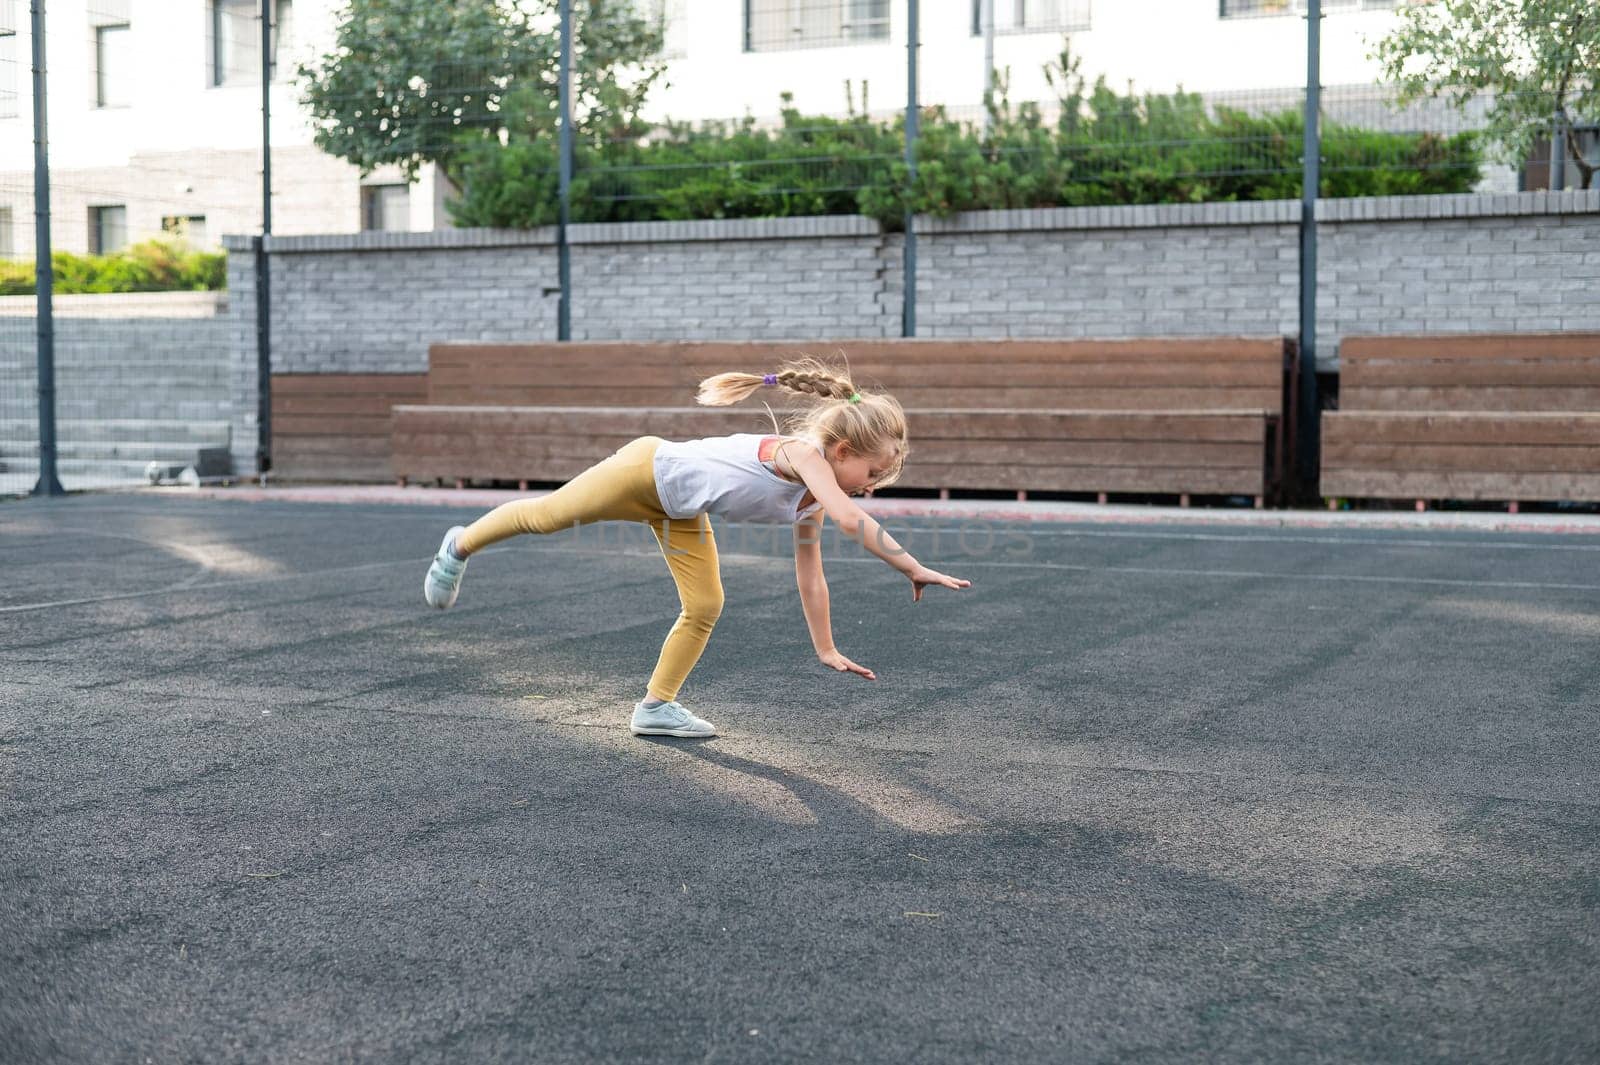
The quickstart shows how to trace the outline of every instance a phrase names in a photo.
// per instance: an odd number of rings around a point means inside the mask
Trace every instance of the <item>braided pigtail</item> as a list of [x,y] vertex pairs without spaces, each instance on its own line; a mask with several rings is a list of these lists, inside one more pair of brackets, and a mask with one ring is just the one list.
[[904,413],[898,401],[884,392],[862,393],[854,383],[847,367],[842,371],[808,355],[785,363],[777,372],[762,375],[732,372],[715,375],[701,382],[696,400],[703,405],[722,406],[740,402],[764,387],[777,387],[816,401],[807,409],[791,416],[782,434],[812,439],[826,450],[843,441],[857,455],[883,456],[888,466],[872,487],[885,487],[898,479],[909,451]]
[[749,397],[768,382],[768,377],[748,373],[728,372],[707,378],[700,383],[696,399],[699,404],[711,406],[725,406],[737,403]]

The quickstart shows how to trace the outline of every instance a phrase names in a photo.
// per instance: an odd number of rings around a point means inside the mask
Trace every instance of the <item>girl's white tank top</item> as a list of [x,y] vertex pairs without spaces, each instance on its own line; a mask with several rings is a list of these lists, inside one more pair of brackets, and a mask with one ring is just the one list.
[[662,508],[670,518],[689,518],[703,512],[733,521],[768,524],[794,524],[821,508],[814,502],[801,511],[800,505],[808,486],[788,481],[761,460],[762,441],[775,438],[752,433],[679,442],[663,441],[654,455],[654,476]]

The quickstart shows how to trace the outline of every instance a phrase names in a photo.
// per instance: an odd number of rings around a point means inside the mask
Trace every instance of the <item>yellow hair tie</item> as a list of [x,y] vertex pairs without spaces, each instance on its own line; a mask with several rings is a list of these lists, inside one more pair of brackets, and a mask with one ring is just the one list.
[[852,394],[847,401],[853,404],[859,403],[861,399],[861,395],[857,392]]

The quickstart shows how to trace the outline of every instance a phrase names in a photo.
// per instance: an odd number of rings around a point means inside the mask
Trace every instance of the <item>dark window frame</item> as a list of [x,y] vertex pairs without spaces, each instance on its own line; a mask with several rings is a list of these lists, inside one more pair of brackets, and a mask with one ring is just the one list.
[[[1265,6],[1273,0],[1218,0],[1218,16],[1220,20],[1233,21],[1259,18],[1304,17],[1306,0],[1283,0],[1281,10],[1264,10]],[[1324,0],[1324,14],[1342,14],[1356,12],[1393,10],[1400,0]],[[1251,5],[1248,10],[1229,12],[1230,2],[1234,5],[1245,4]]]
[[[91,255],[108,255],[128,246],[130,237],[127,219],[127,204],[99,204],[90,206],[89,249]],[[105,238],[106,233],[105,214],[109,211],[121,211],[121,242],[115,247],[107,249]]]
[[11,42],[0,45],[14,54],[0,58],[0,63],[12,74],[15,83],[9,92],[0,97],[0,120],[21,117],[20,103],[22,82],[20,72],[22,65],[16,50],[16,43],[21,40],[18,25],[18,12],[21,0],[0,0],[0,10],[6,11],[6,18],[0,21],[0,42]]
[[[1092,0],[1079,0],[1083,10],[1081,23],[1069,19],[1065,25],[1052,24],[1037,26],[1022,25],[1005,28],[996,27],[996,36],[1013,36],[1040,33],[1067,32],[1084,32],[1092,29]],[[981,0],[972,0],[972,37],[982,37],[981,14]],[[994,0],[997,8],[1003,3],[1014,3],[1018,0]]]
[[105,55],[105,36],[107,32],[131,33],[131,22],[101,24],[94,27],[94,77],[95,81],[94,98],[94,108],[99,110],[123,108],[131,106],[131,102],[108,102]]
[[[882,26],[882,36],[862,37],[850,37],[846,36],[814,42],[801,41],[796,43],[779,45],[767,44],[757,44],[753,34],[752,4],[762,2],[772,2],[772,0],[743,0],[741,7],[743,20],[742,51],[748,54],[758,54],[809,50],[821,48],[875,46],[888,44],[892,36],[894,4],[889,0],[884,0],[884,14],[882,18],[870,20],[870,24]],[[831,0],[841,8],[847,7],[854,0]],[[849,22],[841,11],[841,24]]]
[[[253,44],[252,51],[255,63],[247,72],[230,77],[225,64],[227,58],[221,52],[223,38],[224,0],[207,0],[208,20],[208,88],[236,88],[260,85],[259,46]],[[292,75],[292,71],[285,73],[278,58],[282,41],[283,8],[288,7],[292,24],[294,7],[293,0],[272,0],[272,26],[269,63],[271,81],[278,82]],[[260,28],[255,28],[254,40],[258,39]],[[258,16],[252,16],[250,22],[254,22]]]
[[363,232],[410,232],[409,226],[405,229],[395,229],[373,223],[382,221],[382,203],[385,193],[398,189],[404,192],[406,202],[409,210],[412,185],[404,182],[378,182],[361,186],[361,226]]

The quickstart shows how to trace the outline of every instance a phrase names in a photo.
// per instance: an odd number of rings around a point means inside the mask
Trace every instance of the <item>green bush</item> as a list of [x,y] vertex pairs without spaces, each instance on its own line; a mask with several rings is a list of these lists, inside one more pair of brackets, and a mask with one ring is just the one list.
[[36,281],[33,263],[0,260],[0,296],[34,294]]
[[[1296,108],[1263,115],[1207,106],[1198,94],[1118,94],[1101,79],[1090,85],[1079,75],[1077,59],[1065,52],[1045,70],[1057,96],[1053,123],[1032,103],[1012,109],[1003,89],[989,105],[989,130],[930,107],[921,117],[916,182],[912,185],[903,156],[903,118],[879,122],[855,113],[843,119],[801,115],[786,98],[779,127],[758,129],[753,121],[673,126],[630,140],[576,144],[572,200],[574,221],[632,221],[860,213],[898,229],[907,210],[942,215],[971,210],[1088,205],[1187,203],[1299,198],[1303,117]],[[1470,191],[1480,176],[1479,148],[1473,135],[1398,134],[1330,123],[1324,131],[1321,195],[1338,197]],[[555,143],[545,131],[528,139],[473,144],[462,171],[463,197],[451,207],[457,224],[526,227],[555,222],[557,192]]]
[[[105,256],[80,256],[65,252],[52,253],[53,291],[60,294],[222,290],[226,287],[226,253],[196,252],[168,241],[150,240]],[[0,261],[0,295],[24,295],[36,292],[36,271],[33,263]]]
[[[737,123],[671,124],[645,138],[575,143],[572,198],[574,222],[609,222],[857,213],[860,188],[889,181],[892,165],[902,152],[900,136],[893,127],[862,118],[809,118],[786,106],[780,130],[761,130],[749,119]],[[464,195],[449,206],[457,225],[526,228],[557,221],[558,161],[552,138],[512,139],[505,145],[478,142],[466,150],[460,172]]]

